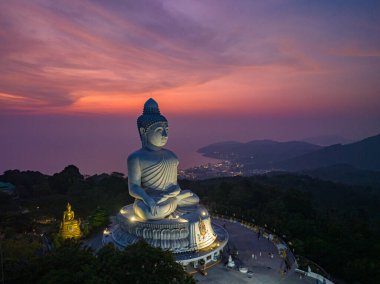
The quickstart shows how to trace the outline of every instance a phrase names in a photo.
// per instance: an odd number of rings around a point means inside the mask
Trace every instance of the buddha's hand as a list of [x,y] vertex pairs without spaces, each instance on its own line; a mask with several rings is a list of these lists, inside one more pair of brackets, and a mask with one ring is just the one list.
[[149,197],[151,196],[145,196],[147,197],[143,200],[145,204],[149,207],[150,210],[152,215],[155,215],[157,212],[157,208],[156,203],[153,198]]
[[181,190],[179,186],[178,185],[174,185],[170,187],[167,190],[163,191],[160,195],[160,199],[158,199],[157,204],[159,204],[171,198],[177,197],[180,194]]
[[181,190],[179,186],[178,185],[174,185],[172,186],[165,191],[165,196],[170,197],[174,197],[180,194]]

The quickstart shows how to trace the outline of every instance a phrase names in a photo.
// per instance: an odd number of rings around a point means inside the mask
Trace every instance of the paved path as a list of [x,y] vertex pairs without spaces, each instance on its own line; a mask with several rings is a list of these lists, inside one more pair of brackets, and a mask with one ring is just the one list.
[[[203,276],[198,273],[193,277],[201,283],[215,283],[219,284],[248,283],[263,284],[282,283],[286,284],[297,283],[311,283],[315,284],[317,280],[303,277],[302,280],[299,275],[294,272],[294,266],[284,277],[279,272],[284,270],[284,262],[279,256],[276,246],[270,241],[263,237],[258,238],[254,231],[243,226],[239,223],[234,223],[227,221],[213,219],[214,222],[225,227],[229,234],[229,243],[231,251],[235,248],[238,252],[234,260],[236,263],[247,268],[254,273],[251,279],[247,274],[243,274],[236,269],[230,269],[225,267],[223,262],[217,265],[208,270],[208,276]],[[252,260],[252,253],[257,256],[257,260]],[[269,254],[274,254],[272,258]]]
[[[249,268],[254,267],[269,267],[273,269],[279,270],[283,261],[278,255],[278,251],[274,244],[268,239],[263,237],[257,238],[257,234],[253,231],[243,226],[239,223],[235,223],[227,222],[219,220],[215,220],[215,223],[221,224],[225,224],[225,227],[229,234],[229,243],[230,247],[235,247],[238,251],[237,259],[241,261],[241,265]],[[252,254],[257,255],[257,260],[252,260]],[[273,254],[273,258],[269,256]]]
[[[237,270],[226,268],[223,263],[218,264],[209,269],[207,276],[203,276],[198,273],[194,275],[195,279],[202,283],[228,284],[241,283],[270,284],[276,283],[287,284],[301,284],[316,283],[316,279],[304,278],[300,279],[300,276],[294,272],[294,266],[285,276],[281,276],[280,269],[284,268],[282,259],[278,256],[277,249],[273,243],[264,237],[258,238],[255,232],[243,226],[239,223],[234,223],[227,221],[213,219],[213,222],[225,227],[229,234],[229,247],[232,251],[234,247],[238,252],[234,260],[238,264],[246,267],[253,272],[252,278],[248,278],[248,275],[242,273]],[[102,245],[102,234],[96,234],[84,243],[97,251]],[[257,260],[252,261],[252,252],[257,256]],[[273,253],[273,258],[269,257],[269,253]]]

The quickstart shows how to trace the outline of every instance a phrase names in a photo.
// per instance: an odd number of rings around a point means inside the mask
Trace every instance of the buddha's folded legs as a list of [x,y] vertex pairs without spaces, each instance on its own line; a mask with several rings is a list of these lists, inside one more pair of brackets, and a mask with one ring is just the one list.
[[133,207],[134,209],[135,214],[139,217],[145,220],[155,220],[162,219],[174,212],[177,206],[177,202],[178,202],[176,198],[170,198],[156,205],[152,213],[150,208],[141,200],[135,200]]
[[180,194],[177,196],[178,202],[177,200],[177,205],[180,207],[191,206],[199,204],[199,197],[195,194],[189,190],[182,190]]

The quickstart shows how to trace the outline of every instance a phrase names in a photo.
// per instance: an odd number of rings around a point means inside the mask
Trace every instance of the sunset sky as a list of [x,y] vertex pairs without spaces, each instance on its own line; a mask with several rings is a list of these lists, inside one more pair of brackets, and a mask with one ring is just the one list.
[[0,129],[2,133],[0,144],[0,173],[6,169],[38,170],[48,174],[59,171],[69,164],[76,164],[83,173],[89,174],[115,171],[126,172],[126,156],[140,145],[135,123],[145,101],[152,96],[159,104],[161,111],[169,119],[170,133],[168,148],[178,153],[182,169],[200,162],[194,150],[210,143],[228,140],[246,141],[257,139],[293,140],[322,135],[336,135],[355,140],[380,133],[380,1],[252,1],[248,0],[162,1],[59,1],[0,1]]

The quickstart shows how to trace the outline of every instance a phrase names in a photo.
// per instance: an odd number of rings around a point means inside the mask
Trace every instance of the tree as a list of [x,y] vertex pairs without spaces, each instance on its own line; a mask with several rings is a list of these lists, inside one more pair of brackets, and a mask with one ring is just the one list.
[[67,192],[70,188],[71,187],[76,187],[79,185],[81,185],[84,180],[84,178],[77,167],[73,165],[70,165],[66,167],[65,166],[64,170],[59,173],[54,174],[53,176],[49,178],[49,183],[51,188],[55,191],[59,193],[67,193]]
[[23,239],[9,238],[0,240],[1,244],[2,254],[3,260],[3,266],[4,280],[8,283],[13,283],[14,279],[18,278],[20,274],[34,257],[38,251],[41,251],[41,245],[38,241],[31,238],[29,239]]
[[36,258],[30,263],[23,276],[24,283],[72,283],[101,283],[98,279],[96,272],[96,264],[97,260],[93,252],[90,248],[82,246],[80,242],[68,239],[62,242],[61,246],[41,257]]
[[93,214],[90,219],[90,223],[93,228],[98,228],[106,226],[108,222],[108,216],[105,209],[100,207],[98,207]]
[[14,283],[64,283],[79,283],[109,284],[128,283],[176,283],[191,284],[195,283],[191,276],[186,273],[180,264],[176,263],[171,252],[165,251],[158,248],[154,248],[143,242],[132,245],[123,251],[117,249],[111,245],[108,245],[99,250],[96,254],[89,248],[83,246],[80,242],[68,239],[62,242],[61,246],[51,252],[36,258],[30,262],[18,279],[13,280]]
[[176,262],[172,253],[168,251],[164,251],[159,248],[155,248],[142,241],[140,241],[135,244],[128,246],[125,250],[121,252],[112,247],[108,246],[101,249],[98,253],[99,266],[100,268],[98,271],[99,275],[104,275],[103,280],[109,283],[185,283],[195,283],[192,277],[186,273],[181,265]]
[[6,170],[4,174],[0,176],[0,180],[3,181],[9,182],[16,186],[16,192],[21,198],[25,198],[50,194],[50,187],[48,183],[48,176],[41,173],[37,171],[30,171],[10,170]]

